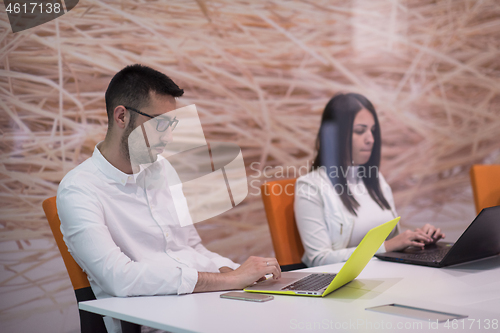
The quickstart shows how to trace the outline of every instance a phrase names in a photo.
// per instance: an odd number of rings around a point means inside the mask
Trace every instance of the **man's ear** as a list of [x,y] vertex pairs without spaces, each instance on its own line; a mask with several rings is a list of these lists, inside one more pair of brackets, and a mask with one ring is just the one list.
[[114,109],[113,114],[114,123],[120,128],[122,129],[126,128],[127,125],[129,120],[130,120],[129,115],[124,106],[120,105]]

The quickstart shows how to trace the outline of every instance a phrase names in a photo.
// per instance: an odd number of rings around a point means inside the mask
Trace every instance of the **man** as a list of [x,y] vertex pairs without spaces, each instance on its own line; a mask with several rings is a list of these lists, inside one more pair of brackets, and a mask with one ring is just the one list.
[[[97,144],[91,157],[66,175],[59,186],[57,200],[62,232],[69,250],[82,269],[87,273],[92,289],[97,297],[175,294],[236,289],[242,289],[268,274],[277,279],[281,273],[276,259],[251,257],[240,266],[228,259],[209,251],[201,244],[201,240],[193,225],[180,227],[171,209],[172,194],[165,188],[151,188],[145,185],[151,169],[140,168],[138,164],[155,162],[166,144],[171,140],[175,120],[168,117],[167,113],[176,109],[176,98],[184,93],[168,76],[149,68],[138,64],[125,68],[115,75],[109,85],[105,96],[108,119],[108,128],[105,140]],[[150,141],[144,151],[129,138],[136,133],[148,130]]]

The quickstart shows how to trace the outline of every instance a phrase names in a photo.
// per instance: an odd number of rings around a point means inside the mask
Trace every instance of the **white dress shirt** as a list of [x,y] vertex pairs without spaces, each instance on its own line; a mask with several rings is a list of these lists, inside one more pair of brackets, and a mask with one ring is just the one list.
[[57,206],[63,235],[70,252],[80,266],[87,273],[93,292],[98,297],[174,294],[192,293],[198,278],[198,272],[219,272],[219,268],[225,266],[235,269],[239,266],[230,260],[207,250],[201,243],[200,237],[192,224],[181,228],[178,219],[191,218],[181,212],[175,212],[172,202],[174,195],[177,202],[185,200],[180,193],[171,194],[166,183],[169,163],[164,160],[155,162],[153,168],[142,169],[140,173],[133,175],[126,174],[117,169],[104,158],[96,146],[93,156],[68,173],[60,183],[57,196]]

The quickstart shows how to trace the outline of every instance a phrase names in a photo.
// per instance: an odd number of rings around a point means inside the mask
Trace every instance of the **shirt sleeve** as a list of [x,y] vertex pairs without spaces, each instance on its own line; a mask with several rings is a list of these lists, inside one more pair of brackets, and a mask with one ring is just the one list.
[[124,254],[114,242],[104,221],[103,208],[90,189],[80,186],[66,186],[62,184],[59,188],[57,199],[58,212],[61,222],[61,230],[69,250],[76,261],[89,277],[101,287],[104,292],[113,296],[129,296],[192,293],[197,282],[198,274],[195,269],[167,263],[163,265],[134,261]]
[[219,269],[226,266],[234,270],[238,268],[240,265],[235,263],[231,260],[216,253],[212,252],[205,248],[202,243],[198,233],[194,226],[190,226],[188,245],[192,247],[199,253],[210,259],[217,267]]
[[188,205],[182,189],[182,183],[175,168],[170,163],[170,162],[162,157],[169,183],[173,185],[169,187],[172,192],[172,197],[176,204],[177,215],[182,217],[179,219],[183,222],[179,223],[185,228],[189,228],[188,237],[188,245],[193,248],[199,253],[210,259],[217,267],[219,269],[225,266],[234,270],[240,266],[240,265],[233,262],[233,261],[218,254],[210,251],[203,246],[201,239],[196,229],[193,225],[193,221],[190,215]]
[[[395,203],[391,187],[389,185],[381,173],[379,173],[379,180],[381,189],[384,196],[388,202],[395,217],[399,216],[398,215],[396,211]],[[398,222],[395,228],[388,237],[389,240],[400,233],[400,226],[399,222]],[[381,247],[377,253],[381,253],[386,252],[385,245],[384,247],[384,242]]]
[[294,204],[295,218],[305,251],[303,259],[304,263],[308,266],[315,266],[338,263],[345,261],[349,258],[356,248],[356,247],[333,250],[334,247],[330,239],[328,229],[323,212],[323,203],[320,195],[319,188],[309,183],[301,182],[296,185],[301,190],[296,190],[295,200]]

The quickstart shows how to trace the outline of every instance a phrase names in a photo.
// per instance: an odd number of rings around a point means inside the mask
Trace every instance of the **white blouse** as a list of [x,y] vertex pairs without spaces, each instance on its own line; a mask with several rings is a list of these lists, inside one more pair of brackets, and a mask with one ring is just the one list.
[[[324,169],[320,168],[298,178],[295,189],[295,199],[294,206],[295,218],[305,251],[302,260],[308,267],[335,263],[346,261],[369,230],[390,220],[397,217],[392,192],[384,177],[379,173],[379,179],[382,192],[391,207],[391,210],[381,208],[370,196],[362,180],[352,176],[358,174],[349,172],[347,178],[349,186],[349,190],[360,205],[357,210],[357,216],[349,212],[334,189]],[[383,244],[376,253],[385,252],[385,248]],[[390,238],[398,233],[398,226],[389,237]]]

